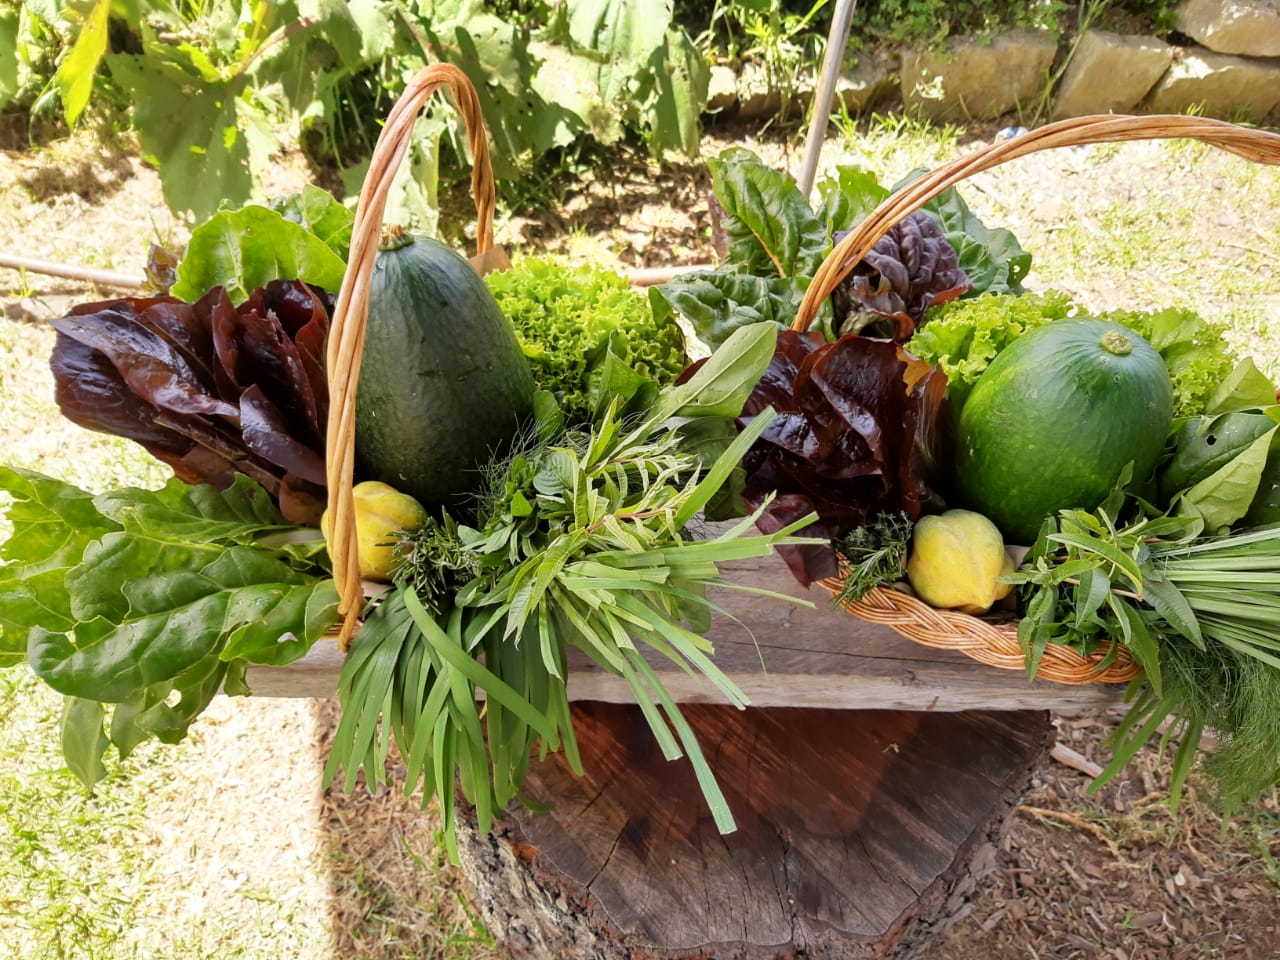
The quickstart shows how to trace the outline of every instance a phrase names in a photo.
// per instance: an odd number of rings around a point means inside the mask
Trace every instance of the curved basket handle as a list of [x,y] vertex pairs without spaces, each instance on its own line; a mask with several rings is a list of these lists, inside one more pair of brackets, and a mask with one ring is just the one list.
[[390,112],[374,149],[356,210],[348,262],[332,320],[326,356],[330,397],[326,442],[326,465],[330,532],[329,546],[342,621],[338,641],[340,651],[347,652],[365,599],[356,552],[355,516],[353,495],[355,402],[367,319],[371,278],[387,201],[393,180],[408,150],[417,114],[440,86],[448,87],[466,128],[473,161],[472,190],[478,217],[477,256],[492,248],[492,226],[497,197],[478,95],[465,74],[453,65],[439,63],[428,66],[414,76]]
[[792,330],[805,331],[811,326],[823,302],[890,229],[940,193],[972,175],[1014,159],[1047,149],[1096,143],[1149,139],[1192,138],[1259,163],[1280,165],[1280,135],[1238,126],[1224,121],[1179,115],[1126,116],[1097,115],[1079,117],[1052,123],[1005,141],[999,141],[973,153],[938,167],[888,197],[833,248],[815,273],[792,324]]

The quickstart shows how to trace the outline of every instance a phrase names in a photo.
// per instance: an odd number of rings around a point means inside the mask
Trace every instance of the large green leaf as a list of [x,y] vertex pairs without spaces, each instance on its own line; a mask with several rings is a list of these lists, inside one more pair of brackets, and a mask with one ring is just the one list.
[[19,56],[18,52],[20,25],[20,14],[16,7],[7,7],[0,11],[0,109],[7,107],[18,93],[20,88]]
[[241,98],[248,82],[244,74],[225,80],[209,80],[192,74],[154,52],[147,54],[107,54],[104,59],[114,81],[125,91],[133,104],[133,122],[145,157],[159,169],[166,204],[176,212],[188,211],[200,222],[208,218],[225,202],[239,207],[253,196],[254,184],[248,138],[244,132]]
[[569,29],[573,40],[584,48],[600,52],[603,62],[599,69],[599,86],[601,99],[607,103],[624,102],[632,98],[635,75],[664,46],[672,12],[670,3],[663,0],[581,0],[570,5]]
[[730,240],[724,264],[737,270],[758,275],[787,278],[811,276],[821,262],[828,242],[825,228],[794,181],[788,174],[772,169],[745,148],[730,148],[708,163],[712,176],[713,191],[727,217],[723,226]]
[[651,110],[651,136],[654,147],[659,151],[669,147],[682,149],[687,156],[698,156],[701,133],[700,116],[706,105],[710,78],[710,69],[705,59],[683,31],[668,31],[664,49],[655,52],[650,62],[649,76],[653,78],[656,89]]
[[355,214],[347,207],[322,188],[307,183],[299,192],[273,202],[272,208],[290,222],[297,223],[309,233],[321,240],[345,263],[348,256]]
[[685,319],[704,343],[715,350],[738,328],[767,320],[780,328],[788,327],[796,316],[808,279],[773,277],[723,271],[695,271],[650,289],[650,300],[656,316],[673,311]]
[[624,135],[623,115],[616,103],[611,103],[602,96],[598,79],[599,65],[597,60],[559,45],[534,41],[529,50],[540,61],[531,82],[531,89],[545,104],[555,104],[553,146],[567,146],[585,131],[602,144],[618,142]]
[[133,488],[104,493],[93,499],[94,506],[105,516],[117,522],[127,530],[151,537],[185,543],[246,542],[263,533],[294,528],[280,515],[273,502],[263,489],[243,475],[237,475],[232,485],[224,491],[207,484],[189,485],[175,478],[157,491]]
[[1179,423],[1173,433],[1173,454],[1159,472],[1156,485],[1162,502],[1172,502],[1175,496],[1203,482],[1247,452],[1259,438],[1275,436],[1277,422],[1263,411],[1248,411],[1235,411],[1211,417],[1194,417]]
[[881,185],[876,175],[872,172],[856,166],[841,166],[817,185],[820,200],[818,214],[830,233],[851,229],[859,224],[888,196],[890,191]]
[[1206,531],[1215,531],[1232,525],[1247,513],[1259,489],[1272,441],[1278,428],[1274,423],[1270,430],[1260,436],[1213,473],[1182,493],[1177,502],[1178,514],[1203,517]]
[[108,22],[113,0],[95,0],[82,22],[78,33],[71,47],[61,61],[53,79],[62,99],[64,115],[68,125],[74,126],[88,103],[98,66],[107,48],[108,36]]
[[[61,693],[109,702],[124,702],[148,687],[176,678],[207,657],[223,655],[283,664],[299,658],[333,621],[320,615],[327,609],[336,609],[328,582],[306,577],[271,555],[244,546],[218,550],[192,546],[186,572],[134,570],[135,577],[122,589],[123,563],[98,563],[97,551],[87,551],[85,563],[68,576],[86,608],[111,611],[111,619],[85,619],[68,633],[32,630],[27,657],[35,673]],[[122,555],[143,563],[156,552],[142,546],[132,550],[126,542],[140,540],[125,534],[111,534],[102,550],[117,562]],[[159,551],[168,567],[174,564],[183,547],[166,543]],[[127,603],[127,614],[119,615],[122,596]],[[313,606],[311,597],[318,594],[325,599]]]
[[247,299],[251,291],[274,279],[299,279],[332,292],[339,290],[345,270],[345,261],[324,238],[315,235],[306,227],[265,206],[249,205],[237,210],[219,212],[193,231],[185,254],[178,268],[178,281],[170,291],[179,298],[195,301],[215,286],[225,286],[236,304]]
[[80,562],[88,545],[119,527],[94,507],[92,495],[69,484],[22,468],[0,466],[0,488],[15,500],[6,511],[13,533],[0,546],[0,667],[20,661],[26,654],[28,628],[37,626],[53,630],[68,630],[75,621],[65,575]]
[[517,159],[548,151],[562,141],[564,129],[582,130],[582,119],[571,110],[536,92],[533,79],[539,68],[530,48],[531,38],[523,31],[480,9],[478,4],[454,1],[423,4],[423,31],[435,56],[464,70],[477,92],[487,129],[494,148],[492,158],[495,174],[501,177],[518,175]]
[[934,215],[940,221],[947,239],[956,250],[959,264],[973,284],[969,296],[985,293],[1022,293],[1023,289],[1021,282],[1029,272],[1032,258],[1020,245],[1012,232],[1004,228],[988,228],[969,208],[955,188],[949,188],[924,206],[925,211]]

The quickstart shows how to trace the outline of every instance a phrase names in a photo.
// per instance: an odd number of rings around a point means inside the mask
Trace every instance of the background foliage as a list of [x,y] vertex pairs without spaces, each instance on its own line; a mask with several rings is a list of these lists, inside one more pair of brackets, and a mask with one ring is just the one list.
[[[536,180],[543,168],[570,170],[582,152],[631,140],[658,156],[673,148],[696,156],[711,64],[755,62],[787,90],[821,58],[834,0],[296,0],[0,0],[0,114],[26,114],[30,122],[64,130],[85,118],[134,130],[143,154],[159,170],[170,209],[201,221],[220,208],[263,198],[270,156],[282,146],[298,145],[334,188],[353,196],[362,180],[380,122],[411,76],[427,62],[450,61],[467,72],[481,96],[500,183]],[[848,56],[901,44],[937,45],[954,35],[984,35],[1009,27],[1037,27],[1057,32],[1074,19],[1065,0],[1029,4],[1007,0],[864,0],[857,5]],[[442,141],[455,139],[451,109],[421,118],[410,157],[393,197],[391,213],[421,230],[433,232]],[[1173,0],[1089,0],[1108,19],[1138,18],[1158,32],[1171,29]]]

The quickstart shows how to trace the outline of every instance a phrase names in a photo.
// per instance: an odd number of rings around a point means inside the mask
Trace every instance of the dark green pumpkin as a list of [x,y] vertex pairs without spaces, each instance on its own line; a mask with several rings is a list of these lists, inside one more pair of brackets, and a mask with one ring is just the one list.
[[361,479],[381,480],[414,497],[427,506],[461,506],[480,485],[480,470],[493,456],[506,450],[531,414],[534,382],[513,328],[468,260],[437,240],[389,232],[375,260],[356,405],[356,466]]
[[997,356],[979,378],[959,414],[954,464],[961,505],[988,516],[1011,543],[1031,545],[1044,519],[1066,508],[1095,509],[1113,488],[1124,466],[1132,462],[1135,480],[1145,480],[1155,468],[1172,424],[1172,389],[1165,363],[1152,346],[1135,332],[1108,321],[1078,318],[1056,321],[1023,334]]

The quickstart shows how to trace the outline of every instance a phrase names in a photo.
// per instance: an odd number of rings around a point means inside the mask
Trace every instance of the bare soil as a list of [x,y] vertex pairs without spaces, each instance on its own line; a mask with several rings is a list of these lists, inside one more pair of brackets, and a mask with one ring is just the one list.
[[[413,798],[321,789],[320,773],[337,713],[331,702],[222,701],[198,724],[172,775],[181,783],[156,797],[148,840],[176,889],[171,922],[189,924],[231,907],[235,894],[256,885],[302,910],[327,902],[336,958],[500,957],[482,943],[436,842],[437,820]],[[931,949],[936,960],[1280,958],[1280,799],[1272,795],[1256,810],[1226,825],[1194,796],[1175,814],[1164,801],[1168,764],[1149,750],[1117,782],[1091,796],[1088,775],[1058,762],[1043,767],[1010,828],[999,865],[956,926]],[[0,246],[13,253],[141,275],[148,241],[180,245],[186,229],[164,209],[156,176],[126,148],[79,139],[36,152],[0,152]],[[610,257],[625,268],[664,267],[708,261],[705,167],[697,161],[659,166],[633,157],[585,176],[555,213],[507,217],[499,222],[499,240],[515,251]],[[1006,177],[986,175],[965,196],[988,222],[1010,226],[1029,248],[1051,250],[1068,218],[1101,217],[1107,201],[1166,189],[1188,208],[1218,210],[1237,188],[1234,174],[1203,174],[1199,154],[1171,167],[1146,145],[1103,151],[1068,151]],[[1128,274],[1100,274],[1060,256],[1035,267],[1043,283],[1114,306],[1138,290],[1195,292],[1215,281],[1184,265],[1181,276],[1158,275],[1161,267],[1141,263]],[[41,321],[77,302],[111,295],[70,280],[0,270],[4,315],[29,321],[37,337]],[[1253,209],[1246,201],[1197,225],[1196,242],[1209,251],[1280,240],[1273,209]],[[747,144],[779,166],[799,167],[795,137],[742,129],[713,130],[705,151]],[[1114,716],[1058,717],[1061,741],[1093,761],[1102,761]],[[282,935],[280,956],[315,955]],[[1261,303],[1261,316],[1280,326],[1280,302]],[[961,151],[992,136],[983,129],[956,144]],[[305,174],[298,164],[283,167],[282,183]],[[846,145],[832,144],[823,165],[834,163]],[[1270,345],[1270,329],[1251,342]]]

